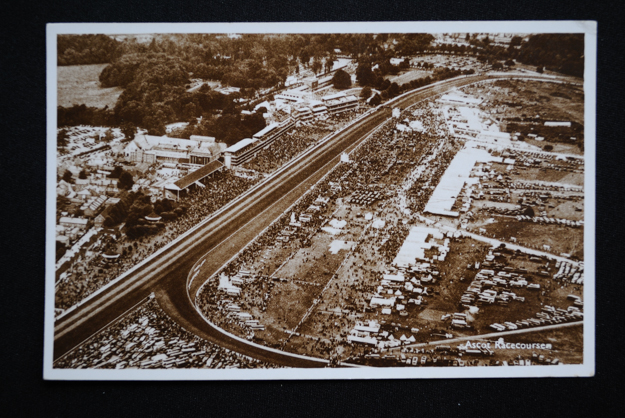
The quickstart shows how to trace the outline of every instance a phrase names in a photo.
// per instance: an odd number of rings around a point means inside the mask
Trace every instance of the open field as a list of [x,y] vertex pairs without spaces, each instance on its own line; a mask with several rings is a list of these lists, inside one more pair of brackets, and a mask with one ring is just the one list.
[[[519,174],[511,173],[510,176],[512,181],[527,181],[550,182],[556,182],[565,185],[583,186],[584,178],[584,174],[581,172],[572,172],[546,168],[532,168],[522,168]],[[501,164],[493,164],[494,169],[501,173],[506,173],[505,165]]]
[[108,64],[96,64],[90,65],[61,66],[57,67],[57,102],[58,106],[70,107],[74,105],[79,105],[83,104],[90,107],[103,108],[107,106],[112,109],[123,90],[119,87],[103,88],[99,87],[99,76],[102,71]]
[[527,222],[520,222],[512,218],[494,216],[496,222],[479,226],[486,230],[485,236],[493,236],[498,239],[509,241],[511,237],[515,237],[520,245],[530,246],[541,248],[545,245],[550,246],[553,253],[556,254],[566,253],[583,260],[583,242],[584,228],[571,228],[564,226],[557,225],[539,224]]
[[418,70],[410,70],[399,75],[390,77],[387,79],[391,82],[394,82],[401,85],[420,78],[424,78],[432,74],[430,71]]
[[481,105],[485,110],[490,110],[493,106],[506,105],[505,111],[502,116],[507,117],[532,117],[538,115],[545,120],[569,121],[584,124],[584,96],[582,88],[578,86],[553,83],[546,83],[529,80],[499,80],[493,83],[463,87],[463,91],[469,94],[486,98]]
[[[500,80],[490,84],[470,86],[461,89],[466,93],[483,99],[480,107],[483,111],[492,113],[499,125],[501,131],[521,134],[521,139],[529,144],[542,148],[550,144],[555,152],[570,154],[583,155],[584,96],[582,88],[578,86],[552,83],[543,83],[535,81],[505,80]],[[551,127],[543,125],[545,121],[556,121],[571,122],[571,127]]]

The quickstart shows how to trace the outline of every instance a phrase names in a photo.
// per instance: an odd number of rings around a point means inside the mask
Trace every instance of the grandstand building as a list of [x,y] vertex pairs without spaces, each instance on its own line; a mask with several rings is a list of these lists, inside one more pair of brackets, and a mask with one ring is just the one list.
[[294,109],[293,113],[293,117],[298,120],[301,121],[306,121],[312,119],[314,116],[313,112],[309,107],[303,106],[302,107],[296,108]]
[[342,92],[322,97],[323,104],[324,104],[330,114],[335,114],[354,109],[358,106],[358,100],[354,95],[349,95],[349,96]]
[[226,144],[222,143],[216,143],[214,137],[200,136],[193,135],[190,139],[171,138],[166,136],[161,137],[149,135],[136,135],[133,141],[128,144],[124,150],[124,155],[127,161],[152,164],[157,162],[162,163],[191,166],[204,165],[216,160],[220,156],[222,151],[226,148]]
[[314,115],[316,117],[327,114],[328,112],[328,108],[324,105],[320,103],[312,106],[311,108]]
[[255,154],[256,148],[254,144],[258,141],[251,138],[246,138],[239,141],[224,151],[224,162],[227,168],[240,165],[250,160]]
[[280,123],[272,123],[257,133],[251,138],[247,138],[240,141],[223,151],[225,167],[229,168],[243,164],[253,158],[260,151],[274,142],[289,129],[294,126],[295,122],[294,118],[289,118]]
[[[275,96],[276,99],[281,99],[290,102],[301,102],[306,97],[306,93],[300,90],[296,89],[291,89],[293,90],[288,90],[281,93]],[[307,86],[303,86],[299,88],[304,88]]]

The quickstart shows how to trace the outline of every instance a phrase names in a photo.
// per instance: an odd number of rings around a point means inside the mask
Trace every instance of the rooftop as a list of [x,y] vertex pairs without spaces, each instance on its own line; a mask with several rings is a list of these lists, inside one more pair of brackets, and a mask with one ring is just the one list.
[[192,184],[202,179],[211,174],[222,167],[224,165],[218,161],[213,161],[198,169],[176,181],[174,184],[181,189],[185,189]]
[[247,138],[246,138],[239,141],[226,149],[224,152],[229,152],[233,153],[240,150],[248,145],[257,141],[257,139]]
[[278,125],[279,124],[273,123],[264,128],[260,131],[253,135],[256,138],[260,137],[275,129]]

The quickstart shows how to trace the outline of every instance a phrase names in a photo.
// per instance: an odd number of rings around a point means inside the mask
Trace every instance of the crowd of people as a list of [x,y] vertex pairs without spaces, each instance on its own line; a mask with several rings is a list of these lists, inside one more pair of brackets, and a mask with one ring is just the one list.
[[[230,331],[251,337],[253,333],[244,321],[227,309],[227,305],[222,302],[231,298],[223,292],[218,290],[219,278],[216,274],[203,287],[197,298],[197,304],[201,311],[219,326]],[[285,213],[271,225],[267,229],[225,266],[219,274],[224,274],[229,277],[235,276],[239,271],[252,265],[262,251],[277,244],[277,237],[289,226],[291,219],[289,213]],[[236,298],[236,302],[240,307],[242,312],[248,312],[254,308],[261,312],[266,310],[274,283],[269,277],[273,272],[268,270],[264,270],[255,275],[255,279],[244,282],[241,286],[241,296]],[[344,164],[303,196],[294,206],[291,212],[296,213],[302,213],[315,202],[319,196],[328,196],[333,194],[330,183],[344,172]],[[291,253],[296,251],[305,245],[309,236],[319,230],[326,218],[322,216],[313,216],[310,221],[302,224],[292,236],[292,240],[287,244]]]
[[74,369],[83,368],[110,369],[191,368],[276,368],[273,364],[250,358],[204,340],[185,330],[172,320],[159,306],[155,299],[152,298],[116,323],[109,326],[74,350],[54,362],[54,367]]
[[276,142],[261,150],[255,158],[243,165],[244,168],[266,173],[271,173],[314,144],[331,132],[327,127],[311,126],[295,126],[285,133]]
[[90,295],[126,271],[130,269],[222,207],[257,183],[258,179],[244,178],[224,170],[214,174],[204,188],[198,188],[181,197],[179,205],[188,208],[185,212],[175,219],[167,221],[164,228],[154,235],[141,237],[133,241],[123,236],[116,244],[120,254],[119,258],[113,261],[107,261],[103,259],[97,243],[69,268],[67,279],[58,283],[55,294],[55,308],[60,309],[67,309]]
[[325,120],[318,120],[305,123],[300,123],[285,133],[277,141],[260,151],[255,158],[243,165],[244,168],[264,173],[271,173],[279,168],[331,133],[339,130],[356,118],[362,111],[353,110],[330,116]]
[[64,277],[57,282],[55,292],[55,308],[63,310],[72,306],[110,282],[125,265],[120,262],[107,262],[102,257],[102,253],[108,239],[102,235],[95,243],[64,272]]
[[[92,247],[69,268],[66,278],[57,284],[55,296],[55,307],[60,311],[67,309],[84,299],[158,250],[257,183],[259,178],[246,178],[225,170],[213,174],[205,188],[199,188],[181,196],[179,205],[187,208],[184,214],[165,223],[165,227],[153,235],[139,237],[131,242],[126,236],[115,244],[121,257],[113,261],[104,261],[98,248]],[[327,119],[296,127],[287,132],[283,138],[260,152],[258,156],[243,167],[265,173],[272,172],[330,133],[343,127],[365,110],[359,109],[331,116]]]
[[[395,187],[397,182],[407,175],[414,163],[432,154],[441,141],[441,135],[447,135],[446,125],[433,107],[425,103],[400,114],[400,121],[420,119],[425,127],[422,131],[400,131],[396,130],[397,120],[390,121],[384,125],[355,150],[350,157],[351,161],[337,165],[325,178],[300,199],[289,213],[285,213],[220,272],[232,278],[242,269],[251,269],[262,252],[277,245],[277,237],[291,222],[290,213],[302,213],[321,196],[330,198],[326,208],[314,214],[309,222],[301,225],[287,245],[291,254],[304,246],[306,236],[316,233],[334,208],[337,198],[347,197],[360,190],[372,190],[370,184],[379,183],[382,190]],[[219,282],[217,275],[208,281],[198,296],[198,305],[204,314],[218,325],[241,335],[250,336],[250,330],[236,315],[229,312],[222,300],[233,301],[244,311],[264,312],[272,295],[270,280],[257,278],[241,285],[241,293],[238,297],[227,296],[217,289]],[[382,231],[371,231],[367,239],[375,240],[379,246],[375,256],[384,258],[386,262],[392,261],[410,229],[397,218]],[[421,173],[411,191],[425,185],[435,185],[458,149],[452,141],[442,141],[446,143],[435,160],[434,169]],[[308,348],[317,354],[328,355],[335,352],[343,343],[322,342],[323,339],[306,343]],[[374,290],[367,279],[352,285],[363,291],[363,297],[353,298],[353,305],[361,307],[367,304],[364,295]],[[431,191],[422,195],[417,195],[413,192],[410,197],[414,206],[424,207]],[[331,292],[347,295],[348,289],[331,288]],[[331,309],[339,307],[337,303],[329,305],[323,303],[323,309]],[[263,270],[252,274],[271,275],[271,271]],[[356,247],[356,257],[364,257]],[[365,275],[360,269],[357,274]],[[353,293],[353,286],[348,293]],[[368,263],[363,259],[360,263]]]

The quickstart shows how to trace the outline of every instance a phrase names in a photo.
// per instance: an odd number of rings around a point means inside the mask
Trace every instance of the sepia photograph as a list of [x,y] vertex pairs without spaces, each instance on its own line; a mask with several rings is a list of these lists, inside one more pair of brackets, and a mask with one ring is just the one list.
[[258,380],[528,377],[593,376],[595,369],[595,132],[597,24],[589,21],[389,22],[162,24],[47,24],[47,180],[44,379],[52,380]]

